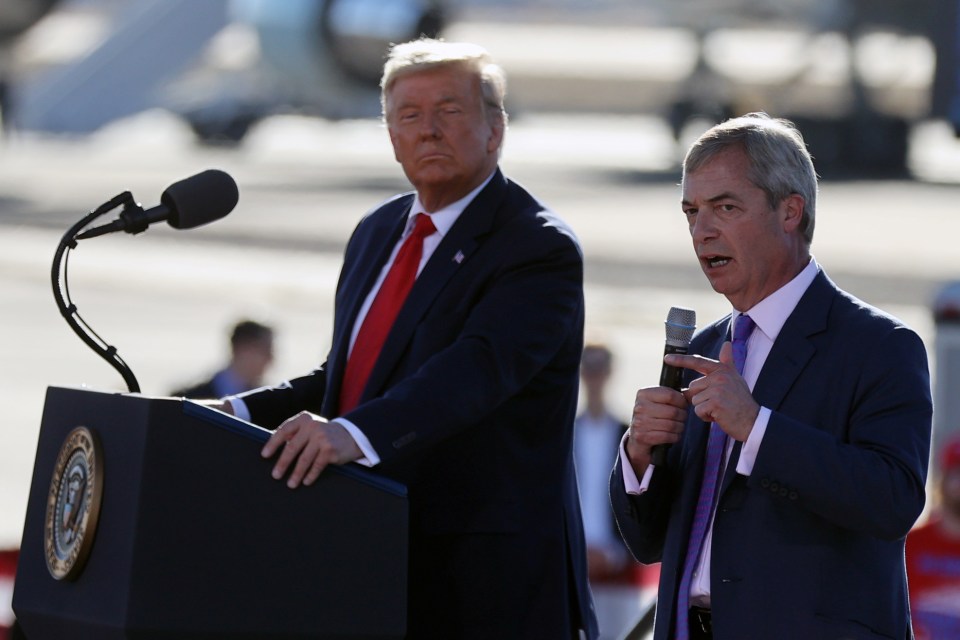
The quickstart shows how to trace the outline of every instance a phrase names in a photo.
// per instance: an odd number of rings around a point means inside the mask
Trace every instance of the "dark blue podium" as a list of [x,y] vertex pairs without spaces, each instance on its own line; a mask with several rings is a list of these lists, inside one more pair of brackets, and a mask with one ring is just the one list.
[[[291,490],[269,476],[273,462],[261,458],[259,451],[269,432],[188,400],[50,387],[47,393],[15,584],[13,607],[27,640],[140,638],[147,639],[329,639],[372,640],[404,637],[406,618],[408,504],[404,487],[358,466],[330,467],[314,485]],[[51,488],[66,439],[78,427],[85,427],[99,442],[98,472],[103,480],[95,531],[87,530],[87,560],[69,576],[57,578],[48,566],[50,521],[47,512],[63,502]],[[54,523],[67,522],[69,511],[55,518]]]

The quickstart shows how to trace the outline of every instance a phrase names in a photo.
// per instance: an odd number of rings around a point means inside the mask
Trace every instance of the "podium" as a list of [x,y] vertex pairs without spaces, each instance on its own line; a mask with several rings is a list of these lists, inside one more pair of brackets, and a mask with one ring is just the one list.
[[[269,475],[274,461],[261,458],[260,449],[270,432],[204,406],[185,400],[52,387],[47,392],[13,596],[13,607],[27,640],[140,638],[149,639],[333,639],[368,640],[404,637],[406,621],[408,508],[405,487],[358,466],[329,467],[312,486],[290,489]],[[66,457],[67,473],[84,472],[82,451],[68,451],[79,426],[96,441],[87,470],[100,495],[87,486],[87,507],[95,500],[100,510],[82,533],[83,546],[66,576],[56,577],[58,544],[71,545],[51,534],[51,528],[69,532],[78,511],[71,511],[73,485],[61,475]]]

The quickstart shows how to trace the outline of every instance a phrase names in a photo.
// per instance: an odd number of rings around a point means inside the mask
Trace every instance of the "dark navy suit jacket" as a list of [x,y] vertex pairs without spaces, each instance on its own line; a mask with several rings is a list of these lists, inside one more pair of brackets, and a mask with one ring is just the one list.
[[[418,277],[388,337],[357,408],[344,415],[364,432],[382,460],[375,470],[407,484],[410,496],[412,549],[427,537],[458,536],[505,542],[518,561],[477,560],[456,578],[486,588],[487,597],[527,588],[525,608],[536,623],[525,637],[569,637],[570,621],[581,620],[591,638],[597,635],[587,583],[584,545],[572,456],[572,442],[583,334],[582,257],[577,240],[567,226],[518,185],[506,179],[499,170],[446,234]],[[254,422],[272,428],[302,409],[330,418],[339,416],[338,400],[351,330],[359,309],[400,236],[414,197],[405,193],[376,208],[361,221],[348,243],[337,291],[333,339],[326,362],[309,376],[243,396]],[[430,580],[433,571],[411,556],[411,580]],[[448,605],[476,608],[476,604],[452,602]],[[421,606],[444,607],[443,601]]]
[[[713,531],[711,581],[714,636],[717,640],[777,640],[912,638],[904,563],[904,538],[924,506],[932,411],[926,351],[918,336],[896,320],[842,292],[821,271],[815,279],[777,337],[753,390],[755,400],[773,411],[750,477],[735,473],[741,445],[737,442],[722,482]],[[620,463],[611,475],[611,494],[622,535],[637,559],[646,563],[662,561],[655,639],[671,638],[678,584],[702,474],[708,426],[691,411],[681,443],[671,448],[666,467],[655,469],[649,491],[640,497],[625,494]],[[716,358],[728,334],[729,316],[698,333],[690,351]]]

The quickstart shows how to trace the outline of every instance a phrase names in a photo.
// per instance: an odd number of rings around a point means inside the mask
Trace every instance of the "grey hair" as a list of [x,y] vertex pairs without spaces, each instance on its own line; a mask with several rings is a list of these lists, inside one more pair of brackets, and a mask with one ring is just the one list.
[[483,103],[482,108],[489,119],[501,121],[505,127],[507,120],[507,114],[504,105],[506,90],[506,75],[503,69],[495,63],[487,50],[476,44],[450,42],[426,37],[395,45],[390,48],[380,83],[382,116],[386,121],[387,111],[386,105],[387,95],[398,78],[404,75],[433,68],[445,66],[460,66],[479,77]]
[[709,129],[689,148],[683,163],[683,176],[700,168],[719,153],[731,147],[738,146],[745,152],[750,165],[748,179],[766,194],[771,208],[775,208],[789,195],[798,194],[805,200],[801,223],[801,231],[807,246],[813,241],[818,183],[811,156],[801,135],[793,123],[785,119],[773,118],[761,111],[728,120]]

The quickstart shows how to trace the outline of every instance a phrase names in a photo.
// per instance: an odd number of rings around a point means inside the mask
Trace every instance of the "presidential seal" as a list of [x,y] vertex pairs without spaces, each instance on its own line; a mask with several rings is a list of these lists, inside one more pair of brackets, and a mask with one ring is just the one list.
[[80,574],[91,549],[96,530],[103,488],[102,452],[98,440],[86,427],[77,427],[69,433],[58,454],[48,494],[44,533],[46,563],[50,574],[57,580],[73,580]]

